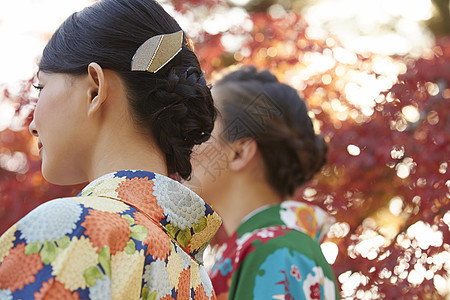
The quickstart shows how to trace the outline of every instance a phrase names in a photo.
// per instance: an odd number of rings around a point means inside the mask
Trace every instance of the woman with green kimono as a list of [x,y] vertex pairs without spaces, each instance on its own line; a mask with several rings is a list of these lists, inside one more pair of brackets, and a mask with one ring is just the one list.
[[321,168],[325,162],[327,147],[323,138],[315,133],[304,101],[299,98],[296,90],[278,81],[276,77],[266,70],[261,72],[252,67],[244,67],[227,75],[213,86],[213,97],[220,113],[210,141],[198,147],[193,156],[194,175],[191,184],[197,186],[197,191],[221,215],[228,238],[219,249],[214,266],[210,275],[216,292],[219,299],[338,299],[337,285],[332,270],[323,255],[319,244],[333,220],[321,209],[312,205],[290,200],[297,188],[310,180]]

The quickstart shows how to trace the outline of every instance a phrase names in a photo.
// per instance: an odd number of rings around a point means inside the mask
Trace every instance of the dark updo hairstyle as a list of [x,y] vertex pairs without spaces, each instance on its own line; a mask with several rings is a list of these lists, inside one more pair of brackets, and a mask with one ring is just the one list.
[[198,60],[185,35],[182,49],[169,63],[156,73],[141,71],[131,71],[132,58],[138,48],[148,39],[157,35],[177,32],[181,29],[177,22],[154,0],[102,0],[72,15],[57,29],[45,48],[39,66],[41,71],[53,73],[64,73],[76,76],[86,74],[90,63],[96,61],[102,68],[116,71],[124,82],[130,107],[138,128],[154,138],[165,155],[169,174],[177,174],[184,179],[189,179],[191,172],[190,156],[194,145],[200,144],[208,139],[213,128],[216,114],[209,87],[205,83]]
[[220,109],[224,130],[222,134],[223,138],[230,142],[244,138],[250,138],[255,140],[265,163],[265,173],[267,180],[283,198],[293,195],[295,189],[311,179],[315,173],[319,172],[326,161],[327,146],[322,136],[315,134],[312,122],[307,113],[307,108],[305,103],[299,96],[295,89],[285,84],[280,83],[275,76],[268,71],[257,71],[255,67],[245,66],[237,71],[230,73],[213,86],[215,100]]

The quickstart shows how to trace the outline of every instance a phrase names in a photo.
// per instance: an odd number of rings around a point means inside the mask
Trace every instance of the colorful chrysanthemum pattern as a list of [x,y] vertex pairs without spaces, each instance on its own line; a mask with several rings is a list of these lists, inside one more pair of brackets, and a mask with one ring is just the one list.
[[154,258],[166,259],[169,254],[171,250],[170,243],[172,243],[161,227],[157,227],[152,221],[147,218],[143,214],[139,212],[135,212],[134,217],[136,224],[144,226],[149,232],[148,236],[143,240],[143,244],[148,246],[147,250],[147,254],[152,254]]
[[48,282],[44,282],[41,289],[39,291],[34,293],[34,299],[39,300],[58,300],[62,299],[69,300],[80,300],[78,292],[72,292],[66,288],[63,284],[58,281],[54,280],[52,277]]
[[25,239],[27,243],[50,241],[54,239],[59,239],[67,235],[71,234],[76,227],[76,224],[80,219],[82,212],[82,206],[71,199],[58,199],[42,204],[39,208],[31,212],[17,223],[22,239]]
[[124,203],[120,201],[112,199],[108,199],[104,197],[97,197],[92,196],[88,197],[77,197],[73,199],[85,207],[104,212],[117,213],[122,213],[126,211],[130,207]]
[[[0,271],[0,282],[2,289],[10,289],[12,293],[16,290],[21,290],[26,285],[34,281],[34,276],[43,268],[43,264],[38,255],[34,254],[28,255],[25,252],[25,243],[20,243],[15,248],[11,249],[9,255],[3,260]],[[27,265],[27,269],[19,269],[15,267],[21,264]]]
[[0,290],[0,299],[5,300],[11,300],[13,299],[12,292],[8,289],[6,290]]
[[184,186],[179,184],[175,181],[168,181],[164,176],[156,175],[154,181],[153,194],[156,198],[159,206],[163,208],[165,216],[167,214],[167,219],[174,227],[178,227],[182,230],[192,226],[192,224],[197,223],[205,214],[205,206],[197,195]]
[[216,299],[210,280],[201,264],[200,250],[204,248],[221,225],[220,217],[197,195],[177,182],[161,175],[143,171],[121,171],[106,175],[92,182],[76,197],[53,200],[42,205],[33,211],[8,230],[0,239],[0,299],[144,299]]
[[173,288],[170,283],[167,270],[167,264],[162,260],[158,259],[145,267],[144,277],[145,285],[147,289],[148,294],[156,293],[158,299],[167,296],[171,294]]
[[108,245],[111,253],[113,255],[124,250],[127,245],[127,243],[130,239],[131,230],[128,222],[118,214],[89,209],[89,215],[86,216],[84,221],[81,225],[86,228],[85,233],[89,236],[92,243],[97,250],[101,250],[104,245]]
[[15,224],[4,233],[0,238],[0,262],[2,262],[4,257],[8,255],[9,254],[9,250],[14,246],[14,240],[16,239],[15,234],[17,230],[17,224]]
[[134,207],[140,207],[144,211],[154,220],[158,223],[163,217],[163,208],[158,205],[155,197],[152,195],[154,183],[146,178],[132,178],[132,179],[124,181],[120,183],[116,190],[118,193],[118,198],[122,201]]
[[111,282],[110,278],[106,275],[105,275],[104,279],[97,279],[97,281],[95,285],[90,288],[89,293],[89,298],[92,300],[96,300],[111,299]]

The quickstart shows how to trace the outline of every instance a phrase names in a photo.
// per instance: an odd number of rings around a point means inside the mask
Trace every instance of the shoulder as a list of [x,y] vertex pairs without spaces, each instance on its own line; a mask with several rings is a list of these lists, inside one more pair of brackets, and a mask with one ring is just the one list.
[[258,251],[271,252],[275,251],[280,248],[287,248],[295,251],[299,251],[313,257],[318,249],[320,249],[319,244],[306,234],[302,232],[283,226],[271,226],[269,227],[261,228],[249,233],[243,234],[237,241],[237,246],[247,250],[247,253]]
[[312,271],[316,267],[320,267],[325,269],[328,276],[332,274],[330,267],[323,255],[319,244],[304,233],[282,226],[271,226],[273,227],[262,228],[250,233],[245,234],[241,238],[237,240],[236,255],[241,271],[248,272],[257,272],[264,270],[268,272],[272,269],[279,269],[285,272],[290,272],[293,265],[300,269]]
[[92,215],[97,215],[107,217],[115,216],[120,218],[119,214],[129,209],[130,207],[119,201],[102,197],[72,197],[55,199],[47,202],[39,206],[28,214],[17,223],[17,229],[20,233],[20,238],[25,240],[26,244],[36,242],[42,243],[45,241],[57,240],[69,235],[81,235],[84,229],[81,228],[87,218]]
[[74,198],[60,198],[48,201],[40,205],[34,209],[23,218],[18,223],[28,222],[34,219],[39,219],[43,216],[55,215],[55,217],[62,213],[72,213],[79,212],[81,209],[80,205],[74,200],[75,196]]
[[45,203],[39,206],[28,214],[17,223],[17,229],[20,233],[20,237],[28,243],[49,241],[55,239],[59,239],[72,232],[76,227],[77,222],[80,220],[83,212],[83,207],[71,198],[60,198]]

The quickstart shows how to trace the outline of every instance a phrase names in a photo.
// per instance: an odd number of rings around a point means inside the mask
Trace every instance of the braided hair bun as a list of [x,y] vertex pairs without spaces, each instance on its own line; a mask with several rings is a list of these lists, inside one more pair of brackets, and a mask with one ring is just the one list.
[[[152,89],[140,90],[139,96],[132,97],[131,104],[140,126],[151,130],[152,135],[158,143],[165,156],[169,174],[177,174],[184,179],[188,179],[192,171],[190,160],[193,146],[200,144],[208,140],[213,129],[216,116],[216,110],[213,103],[209,87],[207,86],[201,70],[195,67],[189,67],[184,71],[177,68],[171,68],[166,78],[156,80]],[[128,85],[134,85],[131,81]],[[140,101],[143,97],[146,101]]]
[[214,97],[220,108],[225,129],[232,125],[239,136],[229,134],[226,130],[224,136],[231,142],[241,138],[252,138],[257,142],[259,150],[264,160],[267,180],[278,192],[283,197],[291,196],[297,188],[311,179],[322,167],[326,161],[327,146],[322,136],[315,134],[312,122],[307,113],[307,108],[305,103],[299,96],[296,90],[289,86],[279,82],[275,76],[268,71],[258,71],[255,67],[247,66],[237,71],[230,73],[214,85]]

